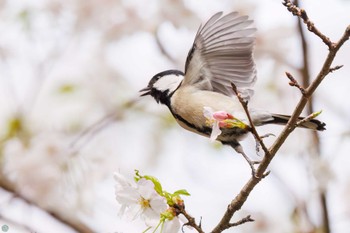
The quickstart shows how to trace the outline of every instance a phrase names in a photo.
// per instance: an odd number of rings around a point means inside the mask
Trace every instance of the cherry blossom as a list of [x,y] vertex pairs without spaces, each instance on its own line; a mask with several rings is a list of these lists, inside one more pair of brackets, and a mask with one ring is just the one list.
[[117,183],[116,186],[116,192],[115,192],[117,201],[121,204],[120,214],[125,214],[133,219],[140,217],[145,221],[147,225],[153,226],[159,221],[161,213],[167,209],[166,199],[158,194],[155,190],[153,182],[144,178],[142,178],[135,183],[131,183],[123,176],[119,173],[115,173],[114,177]]
[[215,141],[217,138],[222,132],[220,128],[234,128],[232,127],[244,128],[248,127],[247,125],[240,120],[236,118],[232,115],[231,114],[224,111],[216,111],[214,112],[212,108],[208,107],[204,107],[203,110],[203,114],[205,117],[207,126],[211,126],[212,127],[212,131],[210,137],[210,141]]

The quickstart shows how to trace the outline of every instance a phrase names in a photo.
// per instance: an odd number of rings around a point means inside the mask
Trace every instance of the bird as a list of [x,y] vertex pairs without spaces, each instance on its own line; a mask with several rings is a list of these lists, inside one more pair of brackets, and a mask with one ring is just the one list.
[[[221,133],[215,139],[225,145],[229,145],[246,159],[252,169],[257,162],[250,159],[245,153],[240,143],[250,131],[249,123],[242,104],[236,96],[238,92],[241,99],[248,103],[255,92],[253,88],[257,78],[257,73],[253,55],[256,28],[252,26],[253,22],[248,16],[241,15],[237,12],[232,12],[225,15],[220,11],[211,17],[207,22],[199,26],[192,46],[187,55],[184,72],[174,69],[161,72],[153,76],[146,87],[140,90],[142,96],[150,95],[159,103],[167,106],[178,124],[185,129],[203,136],[210,137],[214,130],[213,125],[208,124],[208,119],[204,113],[204,109],[209,109],[213,112],[223,112],[247,126],[243,127],[220,128]],[[275,124],[286,125],[289,119],[289,115],[271,113],[267,111],[248,107],[252,122],[254,126],[260,126],[268,124]],[[313,118],[302,122],[303,117],[299,117],[302,123],[297,127],[321,131],[325,130],[325,123]],[[232,83],[236,88],[236,93],[232,87]]]

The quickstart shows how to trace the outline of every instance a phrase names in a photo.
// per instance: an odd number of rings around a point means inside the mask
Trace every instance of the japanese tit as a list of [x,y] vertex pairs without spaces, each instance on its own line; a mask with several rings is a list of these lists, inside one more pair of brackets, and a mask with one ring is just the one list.
[[[252,21],[246,16],[240,16],[236,11],[223,16],[222,11],[212,16],[204,25],[199,27],[193,45],[188,54],[185,66],[185,72],[177,70],[169,70],[156,74],[150,81],[147,87],[141,90],[141,96],[151,95],[157,102],[166,105],[180,126],[195,133],[209,137],[213,128],[207,125],[203,111],[203,107],[209,107],[215,111],[224,111],[248,124],[246,115],[242,106],[231,87],[231,83],[234,83],[244,100],[248,102],[253,93],[253,87],[256,80],[256,69],[252,54],[255,39],[254,34],[256,29],[251,27]],[[252,166],[253,162],[245,155],[239,142],[249,132],[249,128],[232,127],[234,128],[221,128],[222,133],[217,138],[222,144],[229,145],[244,156]],[[259,126],[267,124],[286,124],[291,116],[270,113],[249,108],[254,126]],[[312,119],[300,125],[300,127],[316,130],[325,130],[325,123]]]

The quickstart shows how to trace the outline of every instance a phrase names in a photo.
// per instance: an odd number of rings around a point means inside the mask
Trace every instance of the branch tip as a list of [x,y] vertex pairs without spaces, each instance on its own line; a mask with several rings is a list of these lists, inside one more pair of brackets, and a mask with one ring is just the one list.
[[348,25],[345,31],[345,35],[346,33],[349,37],[350,35],[350,25]]
[[330,74],[331,73],[340,69],[344,66],[342,65],[338,65],[334,67],[331,67],[329,70]]
[[184,232],[183,228],[184,226],[188,226],[192,227],[199,233],[204,233],[201,226],[202,222],[202,218],[201,216],[199,224],[196,224],[195,218],[191,216],[191,215],[187,213],[184,206],[182,205],[174,205],[174,207],[178,212],[178,213],[183,215],[187,220],[188,222],[184,224],[183,225],[181,229],[182,229],[182,232]]
[[246,216],[245,218],[243,218],[240,220],[234,223],[230,223],[228,224],[228,228],[229,228],[241,225],[248,222],[254,222],[255,220],[251,218],[251,215]]
[[304,9],[300,9],[300,17],[305,21],[303,22],[307,22],[309,19],[307,14],[305,10]]
[[268,171],[262,175],[262,178],[264,178],[268,176],[271,172],[270,170]]
[[290,80],[289,85],[292,86],[297,87],[304,96],[305,93],[305,89],[302,87],[300,85],[297,81],[289,72],[285,72],[286,75],[289,80]]
[[298,127],[302,125],[303,123],[308,122],[320,115],[322,112],[322,110],[317,112],[312,113],[306,117],[302,119],[297,122],[296,122],[295,126]]
[[303,22],[307,27],[307,29],[316,35],[326,44],[329,49],[332,49],[334,47],[334,43],[326,36],[317,29],[312,21],[311,22],[305,10],[303,9],[301,9],[289,0],[284,0],[284,2],[282,3],[287,9],[290,12],[295,16],[298,16],[301,20],[302,18]]

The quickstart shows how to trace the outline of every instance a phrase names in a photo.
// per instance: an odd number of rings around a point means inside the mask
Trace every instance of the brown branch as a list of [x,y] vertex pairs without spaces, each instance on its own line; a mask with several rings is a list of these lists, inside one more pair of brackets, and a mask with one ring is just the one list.
[[269,151],[265,145],[262,139],[259,135],[254,125],[251,117],[249,112],[247,102],[243,100],[240,93],[238,92],[237,88],[234,83],[231,83],[231,86],[241,104],[245,112],[249,122],[250,126],[250,130],[254,136],[255,138],[261,146],[265,153],[265,154],[269,154]]
[[[302,48],[303,60],[303,67],[301,68],[301,72],[304,86],[310,86],[309,58],[309,51],[308,46],[304,32],[302,27],[302,23],[299,19],[297,25],[300,37],[301,44]],[[322,222],[323,228],[325,233],[330,233],[329,213],[326,198],[326,191],[320,189],[319,193],[320,202],[322,217]],[[320,142],[319,135],[317,131],[312,131],[311,133],[314,144],[314,148],[316,148],[315,155],[321,157],[320,148]],[[307,112],[309,116],[300,121],[295,125],[303,123],[301,121],[305,121],[308,119],[312,119],[314,110],[313,102],[313,98],[311,97],[307,105]],[[329,69],[329,73],[335,71],[343,66],[337,66]],[[299,7],[299,1],[295,0],[295,5]],[[327,47],[334,44],[327,41]]]
[[229,224],[229,227],[233,227],[244,224],[245,223],[249,222],[253,222],[254,220],[254,218],[253,220],[249,214],[248,216],[247,216],[236,222],[232,223]]
[[[302,119],[296,122],[296,127],[298,127],[305,123],[306,122],[308,122],[317,117],[321,112],[322,111],[316,113],[312,113],[310,114],[306,117],[305,117]],[[315,132],[317,132],[316,130]]]
[[306,93],[305,92],[305,89],[302,87],[300,85],[297,81],[289,72],[285,72],[286,75],[289,80],[290,80],[289,85],[292,86],[293,86],[299,89],[302,94]]
[[329,69],[329,73],[332,73],[337,70],[343,67],[343,65],[338,65],[334,67],[332,67]]
[[335,44],[331,42],[329,38],[322,33],[317,29],[312,21],[311,22],[305,10],[298,7],[289,0],[284,0],[283,5],[286,6],[287,10],[291,12],[293,15],[297,16],[302,19],[304,24],[306,24],[308,30],[318,36],[328,47],[330,50],[333,46]]
[[182,226],[190,226],[194,228],[198,233],[204,233],[204,232],[201,227],[201,223],[197,224],[194,217],[193,217],[189,214],[186,212],[185,207],[184,205],[176,205],[172,206],[176,209],[178,215],[179,214],[181,214],[189,221]]
[[294,111],[289,121],[278,138],[273,145],[269,150],[271,154],[275,154],[284,142],[289,135],[295,128],[295,124],[302,111],[306,105],[309,99],[314,92],[329,72],[330,67],[339,49],[345,42],[345,41],[349,39],[350,33],[350,26],[348,26],[345,31],[340,40],[336,43],[334,47],[331,48],[319,73],[318,74],[315,79],[305,91],[305,94],[301,98]]
[[[309,21],[305,11],[301,11],[298,16],[303,18],[307,25],[309,30],[322,39],[329,48],[329,52],[323,65],[320,71],[315,79],[305,90],[290,119],[277,139],[265,155],[257,170],[257,175],[259,178],[252,176],[239,193],[231,202],[228,206],[226,211],[217,226],[213,229],[212,233],[219,233],[230,227],[230,221],[235,212],[241,208],[254,188],[260,181],[262,178],[264,173],[274,157],[287,138],[295,128],[299,116],[314,92],[329,72],[332,63],[340,47],[349,39],[350,33],[350,27],[349,25],[338,42],[334,44],[326,37],[316,29],[316,27]],[[287,9],[293,13],[292,9],[300,9],[290,5],[290,1],[285,1]]]
[[17,191],[12,183],[7,179],[6,178],[4,174],[0,171],[0,187],[7,191],[8,192],[12,193],[15,197],[17,197],[21,199],[30,205],[36,206],[38,208],[44,211],[58,221],[67,226],[80,233],[91,233],[96,232],[90,228],[82,222],[76,219],[73,219],[67,216],[60,212],[51,210],[48,210],[42,207],[38,204],[28,199],[22,195],[18,192]]

